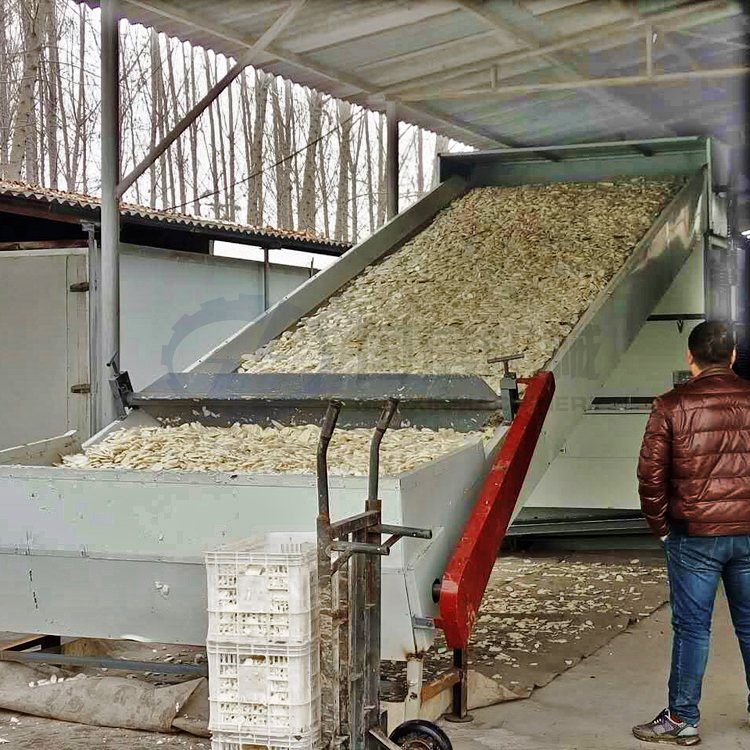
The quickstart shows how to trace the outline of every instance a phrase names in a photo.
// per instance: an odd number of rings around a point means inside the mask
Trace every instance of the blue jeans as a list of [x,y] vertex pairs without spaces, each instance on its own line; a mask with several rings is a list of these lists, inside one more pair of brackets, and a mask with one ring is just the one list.
[[692,537],[670,534],[665,543],[668,566],[673,635],[671,672],[669,682],[669,707],[672,714],[691,724],[698,724],[700,716],[698,706],[701,696],[702,682],[708,658],[713,608],[719,581],[723,581],[736,634],[738,638],[748,684],[750,691],[750,536]]

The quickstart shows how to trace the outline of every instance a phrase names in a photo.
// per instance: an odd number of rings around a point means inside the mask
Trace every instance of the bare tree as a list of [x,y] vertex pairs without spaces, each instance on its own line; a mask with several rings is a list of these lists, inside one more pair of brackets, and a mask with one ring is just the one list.
[[367,198],[369,225],[369,231],[371,235],[375,229],[375,210],[376,204],[373,190],[372,155],[371,143],[369,126],[370,118],[369,113],[364,116],[365,142],[366,166]]
[[[160,62],[159,57],[158,40],[158,36],[155,30],[151,28],[150,35],[150,44],[149,49],[150,53],[151,73],[150,82],[151,104],[150,141],[150,150],[154,149],[157,143],[159,111],[159,100],[157,78],[157,72]],[[157,162],[153,161],[149,167],[150,187],[150,199],[149,204],[152,208],[156,206],[157,184]]]
[[417,191],[417,197],[421,198],[424,193],[424,176],[423,153],[423,132],[421,128],[416,128],[416,149],[417,163],[416,167]]
[[386,166],[384,136],[384,119],[382,115],[378,117],[377,138],[378,159],[377,206],[377,225],[381,226],[385,223],[386,213]]
[[0,176],[5,176],[9,154],[9,136],[11,129],[11,109],[10,104],[11,92],[11,84],[13,73],[12,60],[7,32],[11,17],[9,3],[0,3]]
[[[236,179],[236,152],[235,129],[233,84],[229,86],[227,91],[228,105],[228,126],[227,130],[228,134],[229,164],[229,181],[227,199],[227,209],[226,213],[227,217],[230,221],[235,221],[236,209],[236,193],[235,189]],[[227,60],[227,69],[229,68],[229,64]]]
[[58,102],[58,87],[61,76],[59,63],[58,40],[58,28],[56,8],[54,1],[50,8],[47,31],[48,43],[48,69],[45,82],[47,97],[47,127],[46,131],[47,151],[49,162],[48,170],[50,187],[57,190],[58,184],[58,131],[59,125]]
[[315,181],[317,142],[321,135],[323,102],[323,95],[319,92],[311,90],[307,94],[309,117],[309,121],[307,139],[308,147],[305,152],[304,169],[301,196],[298,204],[299,218],[298,227],[304,231],[314,231],[316,211],[315,198]]
[[[198,173],[198,123],[194,121],[189,128],[189,136],[191,155],[191,163],[193,198],[193,211],[197,217],[201,215]],[[196,57],[194,48],[190,48],[189,66],[186,60],[184,63],[186,69],[189,68],[190,76],[188,107],[192,108],[197,101],[195,69],[195,63]]]
[[[226,203],[228,192],[227,169],[227,160],[224,139],[224,130],[222,112],[222,108],[219,101],[215,100],[212,106],[215,115],[217,126],[217,137],[220,161],[221,165],[220,174],[222,191],[220,196],[217,196],[216,209],[216,218],[226,218]],[[219,80],[218,56],[214,56],[214,82]],[[222,201],[222,197],[224,210],[221,212]],[[226,58],[224,62],[228,65]]]
[[[38,73],[44,38],[51,6],[51,0],[30,0],[21,6],[24,12],[23,24],[24,28],[24,64],[17,105],[10,152],[8,173],[11,179],[20,181],[22,177],[24,158],[33,159],[36,155],[36,142],[34,128],[34,92],[38,78]],[[36,164],[26,164],[27,172],[36,173]]]
[[[148,176],[133,185],[134,198],[155,207],[188,205],[193,214],[209,213],[258,225],[268,223],[355,241],[386,221],[386,170],[384,117],[367,112],[353,119],[351,104],[331,100],[319,92],[304,89],[250,68],[148,169]],[[0,4],[0,175],[96,193],[99,181],[98,153],[100,104],[98,66],[99,25],[87,3],[71,3],[66,0],[3,0]],[[123,169],[131,169],[202,96],[230,64],[226,58],[182,44],[142,27],[124,25],[121,40],[121,140]],[[408,147],[402,148],[401,192],[408,201],[430,187],[430,154],[449,148],[449,140],[411,128]]]
[[[214,203],[214,215],[218,217],[220,213],[220,195],[219,178],[217,156],[217,147],[216,134],[214,120],[213,106],[209,106],[205,114],[208,118],[210,133],[210,157],[212,181],[212,187]],[[204,57],[206,77],[207,89],[211,89],[213,82],[211,76],[211,66],[208,51],[204,49]]]
[[[246,68],[242,73],[240,77],[241,84],[240,89],[240,94],[241,116],[243,132],[243,150],[245,163],[246,179],[249,182],[252,178],[251,149],[252,137],[252,126],[250,100],[248,93],[248,72]],[[247,193],[248,211],[250,206],[250,188],[248,183]]]
[[[175,149],[179,187],[180,210],[184,211],[187,203],[185,172],[185,161],[183,151],[183,140],[181,135],[174,145]],[[167,53],[167,58],[169,85],[173,121],[175,122],[179,119],[180,113],[180,109],[178,103],[176,80],[173,59],[173,49],[171,44],[168,44]],[[171,203],[175,204],[176,200],[173,198]]]
[[255,75],[254,98],[255,107],[252,145],[251,150],[251,159],[252,175],[257,175],[250,179],[247,217],[248,223],[260,226],[263,222],[264,211],[263,206],[263,177],[262,173],[263,157],[263,138],[269,87],[272,77],[256,70]]
[[284,112],[281,106],[281,94],[279,90],[278,81],[274,81],[270,90],[273,118],[273,131],[275,162],[274,169],[276,180],[276,222],[279,227],[290,228],[294,227],[292,211],[291,154],[291,84],[284,86]]
[[329,200],[329,192],[327,180],[325,152],[326,148],[324,143],[321,143],[317,149],[319,158],[318,171],[319,186],[321,198],[321,205],[323,220],[323,226],[324,236],[330,237]]
[[357,133],[354,150],[354,156],[350,157],[349,161],[351,184],[351,205],[350,209],[352,228],[352,241],[357,243],[359,235],[358,210],[358,172],[361,148],[363,140],[363,129],[364,125],[363,118],[361,118],[357,129]]
[[[157,121],[158,139],[159,143],[164,139],[168,127],[166,102],[162,63],[161,44],[160,36],[156,34],[157,63],[155,71],[156,87],[155,91],[156,99],[152,113]],[[169,183],[168,179],[171,160],[165,152],[159,158],[159,173],[161,185],[161,201],[162,205],[169,200],[168,193]],[[175,205],[173,200],[170,205]]]
[[339,100],[337,110],[338,117],[339,149],[339,171],[336,211],[336,219],[334,233],[337,239],[347,241],[349,236],[348,205],[349,185],[348,187],[349,167],[351,159],[350,137],[351,133],[351,103]]
[[[59,106],[59,118],[58,123],[62,144],[64,161],[62,169],[69,190],[75,189],[70,185],[75,185],[75,175],[71,176],[71,149],[69,133],[69,125],[64,93],[62,82],[62,76],[58,74],[53,79],[52,84],[56,90],[56,94]],[[69,88],[71,91],[71,102],[73,109],[73,116],[75,116],[75,101],[73,93],[73,89],[76,83],[75,79],[71,79]],[[83,62],[79,66],[78,81],[84,76]],[[82,15],[80,15],[81,7],[79,10],[79,27],[81,24]],[[60,169],[59,162],[59,152],[58,155],[58,169]],[[59,57],[59,47],[58,49],[58,59]]]

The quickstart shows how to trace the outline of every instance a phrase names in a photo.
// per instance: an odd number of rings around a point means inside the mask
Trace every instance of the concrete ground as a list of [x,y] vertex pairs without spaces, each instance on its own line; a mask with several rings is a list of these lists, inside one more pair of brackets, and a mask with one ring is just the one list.
[[[664,606],[653,615],[621,634],[594,654],[537,691],[528,699],[473,711],[474,721],[466,725],[443,724],[457,750],[628,750],[644,750],[655,745],[638,741],[631,734],[632,725],[649,721],[666,705],[666,687],[670,658],[670,607]],[[750,750],[750,732],[746,720],[746,689],[740,655],[723,592],[719,593],[715,614],[712,650],[701,703],[703,747],[719,750]]]
[[[473,711],[474,721],[466,725],[442,723],[457,750],[644,750],[656,746],[640,742],[631,735],[631,725],[651,720],[666,704],[666,685],[670,655],[669,606],[665,606],[627,630],[532,694],[530,698]],[[750,730],[745,723],[746,690],[740,654],[722,592],[717,599],[712,650],[701,706],[703,747],[719,750],[750,750]],[[56,750],[87,750],[106,748],[129,750],[171,747],[181,750],[208,750],[210,741],[184,734],[168,735],[84,726],[0,711],[0,748],[52,748]]]

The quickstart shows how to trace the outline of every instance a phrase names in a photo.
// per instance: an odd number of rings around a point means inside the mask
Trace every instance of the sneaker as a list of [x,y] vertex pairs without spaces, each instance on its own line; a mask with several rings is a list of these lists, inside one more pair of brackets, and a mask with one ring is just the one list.
[[699,727],[678,720],[670,714],[669,709],[665,709],[652,721],[643,725],[638,725],[632,728],[634,736],[640,740],[647,742],[682,745],[692,745],[700,743]]

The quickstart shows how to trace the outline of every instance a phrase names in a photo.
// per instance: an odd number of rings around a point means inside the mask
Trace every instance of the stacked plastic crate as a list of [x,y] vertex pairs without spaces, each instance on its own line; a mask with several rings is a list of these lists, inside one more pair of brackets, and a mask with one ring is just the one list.
[[317,566],[314,535],[273,533],[259,538],[227,545],[218,551],[205,554],[208,587],[209,617],[207,648],[209,670],[210,728],[212,732],[212,750],[259,750],[263,748],[283,750],[310,750],[319,746],[321,733]]

